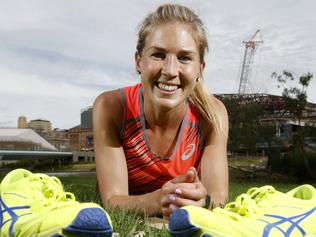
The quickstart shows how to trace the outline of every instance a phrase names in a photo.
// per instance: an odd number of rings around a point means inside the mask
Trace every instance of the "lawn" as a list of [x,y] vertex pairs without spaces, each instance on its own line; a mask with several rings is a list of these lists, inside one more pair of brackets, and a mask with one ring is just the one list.
[[[166,229],[159,230],[149,226],[148,218],[140,214],[133,213],[120,210],[107,210],[110,215],[113,222],[114,232],[120,233],[120,236],[133,236],[132,233],[136,233],[142,230],[146,235],[144,236],[169,236],[169,235]],[[89,201],[93,201],[101,204],[100,198],[95,189],[96,181],[95,177],[68,177],[66,178],[61,178],[62,181],[66,190],[73,192],[77,196],[78,200],[86,202]],[[259,187],[270,184],[262,181],[230,181],[230,188],[229,197],[230,201],[234,200],[238,195],[246,191],[251,187]],[[294,183],[274,183],[270,185],[272,185],[277,189],[281,191],[285,192],[299,185],[300,184]],[[313,185],[315,186],[315,182]]]
[[[159,229],[153,228],[149,225],[150,221],[149,221],[148,217],[138,213],[128,212],[123,210],[113,209],[107,209],[107,211],[111,217],[113,225],[114,232],[119,233],[119,237],[126,236],[144,236],[142,235],[135,235],[135,233],[143,233],[147,236],[169,236],[167,229]],[[77,198],[80,202],[95,202],[101,204],[100,197],[96,190],[96,178],[93,176],[82,176],[78,177],[61,177],[60,179],[62,182],[66,191],[74,193]],[[235,199],[238,195],[246,191],[251,187],[258,187],[263,186],[269,184],[269,183],[262,181],[244,181],[237,181],[235,180],[230,182],[230,186],[229,199],[231,201]],[[271,184],[277,189],[281,191],[285,192],[299,185],[298,183],[279,183],[281,182]],[[316,186],[315,182],[310,184]],[[1,176],[0,180],[2,180]]]

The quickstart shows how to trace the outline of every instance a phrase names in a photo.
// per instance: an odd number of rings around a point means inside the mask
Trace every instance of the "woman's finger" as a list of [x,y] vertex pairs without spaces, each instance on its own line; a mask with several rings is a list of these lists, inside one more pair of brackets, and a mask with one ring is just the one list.
[[176,197],[176,198],[169,206],[173,204],[174,206],[175,204],[175,206],[180,208],[181,207],[190,205],[202,207],[204,206],[204,198],[200,199],[201,200],[196,200],[188,199],[180,197]]
[[185,174],[178,176],[170,181],[174,184],[183,183],[187,183],[198,182],[199,180],[197,172],[195,168],[194,167],[190,167]]
[[207,193],[205,188],[204,187],[201,183],[197,183],[193,188],[188,185],[179,185],[179,187],[175,189],[175,192],[174,192],[178,197],[195,200],[196,201],[204,198]]

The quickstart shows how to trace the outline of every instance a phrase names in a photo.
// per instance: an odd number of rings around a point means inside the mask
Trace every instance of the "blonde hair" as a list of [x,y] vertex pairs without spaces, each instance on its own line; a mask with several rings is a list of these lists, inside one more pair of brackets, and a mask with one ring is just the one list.
[[[192,30],[192,35],[197,45],[200,59],[200,63],[204,63],[204,58],[205,54],[208,50],[208,42],[204,25],[200,18],[190,9],[184,6],[176,4],[165,4],[158,7],[153,13],[149,14],[139,26],[137,46],[136,47],[137,51],[141,56],[143,50],[145,46],[147,36],[152,32],[153,28],[167,23],[174,22],[179,22],[185,24],[190,25]],[[201,114],[208,122],[213,130],[218,133],[223,131],[221,122],[217,113],[215,113],[216,102],[213,95],[209,93],[205,85],[204,84],[203,80],[200,80],[192,93],[189,97],[190,102],[194,105]]]

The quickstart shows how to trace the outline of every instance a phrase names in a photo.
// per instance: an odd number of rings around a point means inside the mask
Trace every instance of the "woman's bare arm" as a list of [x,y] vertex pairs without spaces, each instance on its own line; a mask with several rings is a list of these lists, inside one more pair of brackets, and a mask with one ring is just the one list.
[[145,211],[149,214],[159,213],[161,210],[160,203],[160,190],[143,195],[135,196],[130,196],[128,189],[128,173],[125,155],[119,139],[119,134],[123,117],[122,101],[118,90],[115,91],[105,92],[97,98],[93,106],[93,124],[94,140],[96,167],[98,182],[103,204],[105,206],[107,205],[130,209],[134,210],[141,209]]
[[217,112],[219,115],[222,123],[223,129],[223,133],[219,134],[214,133],[210,133],[207,137],[205,148],[201,163],[201,181],[209,194],[214,205],[217,206],[223,204],[227,201],[228,197],[228,191],[229,181],[228,174],[227,151],[228,126],[228,117],[226,109],[223,103],[218,100],[214,98],[216,100],[217,108]]

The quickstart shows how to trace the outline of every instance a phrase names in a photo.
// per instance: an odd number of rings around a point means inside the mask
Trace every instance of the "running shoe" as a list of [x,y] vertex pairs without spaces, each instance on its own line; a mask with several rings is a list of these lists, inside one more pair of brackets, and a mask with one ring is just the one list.
[[112,224],[109,216],[102,207],[94,203],[79,203],[75,198],[74,194],[64,191],[63,187],[59,179],[55,177],[51,177],[44,174],[34,174],[24,169],[16,169],[6,175],[0,185],[0,237],[62,237],[60,236],[71,237],[78,236],[85,237],[100,237],[112,235]]
[[251,188],[244,194],[239,195],[234,202],[229,203],[223,208],[218,207],[212,211],[202,208],[194,206],[187,206],[179,209],[171,215],[169,222],[169,232],[174,237],[200,236],[207,237],[289,237],[316,236],[316,191],[314,187],[310,185],[303,185],[295,188],[287,193],[283,193],[276,190],[271,186],[266,186],[259,188]]

